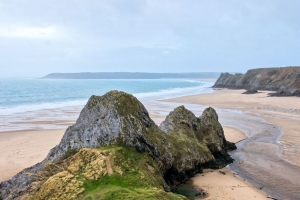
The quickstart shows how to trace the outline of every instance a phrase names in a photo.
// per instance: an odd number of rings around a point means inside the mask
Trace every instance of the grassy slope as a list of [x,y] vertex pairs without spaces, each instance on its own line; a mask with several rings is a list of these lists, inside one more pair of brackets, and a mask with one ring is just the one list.
[[168,193],[163,190],[163,178],[156,164],[148,154],[144,153],[142,154],[131,148],[125,147],[109,146],[111,147],[102,147],[98,149],[81,149],[78,153],[50,166],[55,165],[59,172],[45,181],[39,190],[31,199],[117,199],[185,199],[184,197],[173,193]]

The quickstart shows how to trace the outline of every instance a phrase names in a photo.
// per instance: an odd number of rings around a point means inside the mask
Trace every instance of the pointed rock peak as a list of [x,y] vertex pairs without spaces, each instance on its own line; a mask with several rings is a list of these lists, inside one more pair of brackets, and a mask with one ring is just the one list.
[[213,120],[218,121],[218,116],[214,108],[210,107],[209,107],[205,109],[202,114],[200,118],[203,119]]
[[61,141],[48,155],[48,159],[52,161],[60,157],[68,151],[68,149],[93,148],[105,145],[119,144],[121,143],[131,147],[141,148],[141,140],[145,137],[143,136],[149,132],[148,128],[159,129],[151,119],[145,107],[133,95],[123,92],[115,90],[108,92],[102,96],[91,96],[87,104],[82,110],[78,119],[75,124],[67,129]]
[[176,107],[174,110],[174,112],[185,114],[188,113],[192,113],[193,114],[190,110],[186,109],[184,105],[183,105]]
[[159,128],[168,133],[169,132],[182,127],[183,126],[185,126],[194,130],[197,130],[197,118],[191,111],[187,109],[183,106],[179,106],[172,111],[161,124]]
[[202,137],[203,139],[207,144],[207,145],[211,152],[219,152],[223,150],[226,150],[226,140],[225,138],[223,129],[221,125],[218,120],[218,116],[216,112],[213,108],[209,107],[203,111],[203,112],[200,118],[200,125],[202,133],[200,135],[196,135],[200,138]]
[[137,98],[130,94],[121,91],[113,90],[109,92],[108,92],[102,96],[98,96],[92,95],[88,101],[87,106],[88,109],[93,109],[97,108],[102,105],[112,109],[115,108],[118,112],[119,115],[127,115],[136,112],[140,112],[140,111],[144,112],[148,114],[147,110],[145,108]]

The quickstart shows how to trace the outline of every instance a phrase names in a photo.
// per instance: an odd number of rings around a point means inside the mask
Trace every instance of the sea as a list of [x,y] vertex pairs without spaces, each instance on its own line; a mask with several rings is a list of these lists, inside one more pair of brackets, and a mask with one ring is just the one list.
[[212,91],[210,87],[214,84],[214,80],[201,79],[197,80],[183,79],[82,79],[78,80],[72,79],[47,79],[25,78],[16,78],[14,79],[0,79],[0,132],[37,129],[49,129],[66,127],[66,123],[75,121],[80,111],[86,103],[91,95],[102,95],[111,90],[118,90],[130,93],[137,97],[142,103],[150,105],[152,101],[202,93],[207,93]]

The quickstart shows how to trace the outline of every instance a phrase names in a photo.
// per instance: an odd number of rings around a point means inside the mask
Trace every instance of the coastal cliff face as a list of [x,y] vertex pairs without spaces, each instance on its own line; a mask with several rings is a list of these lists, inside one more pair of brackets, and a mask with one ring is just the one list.
[[234,75],[227,73],[222,73],[218,79],[213,87],[218,88],[243,89],[249,89],[268,90],[278,91],[273,95],[280,96],[300,96],[300,67],[285,67],[281,68],[265,68],[248,70],[245,74],[234,74]]
[[183,199],[180,195],[164,192],[170,191],[172,187],[184,182],[196,173],[201,172],[203,167],[220,168],[225,166],[232,161],[226,150],[236,148],[234,144],[226,141],[222,127],[218,121],[218,116],[213,108],[207,108],[200,117],[196,117],[193,113],[182,106],[177,108],[169,114],[159,127],[153,122],[144,106],[132,95],[117,91],[111,91],[102,96],[91,96],[75,124],[67,129],[60,143],[50,151],[48,155],[42,162],[22,171],[7,181],[0,183],[0,194],[3,199],[55,199],[59,198],[68,199],[92,199],[96,198],[107,199],[120,197],[127,198],[138,198]]

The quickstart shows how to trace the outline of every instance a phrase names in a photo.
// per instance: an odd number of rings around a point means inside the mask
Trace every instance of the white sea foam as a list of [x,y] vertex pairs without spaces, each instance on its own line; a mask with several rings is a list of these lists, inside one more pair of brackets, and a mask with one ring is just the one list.
[[72,107],[76,106],[80,106],[84,105],[87,101],[88,100],[74,100],[72,101],[57,102],[49,103],[42,103],[32,104],[22,105],[11,107],[0,107],[0,115],[21,114],[19,113],[22,113],[35,111],[42,110],[46,110],[58,108]]
[[210,89],[213,84],[209,82],[197,81],[198,82],[203,83],[203,85],[194,87],[178,88],[174,88],[170,89],[162,90],[155,92],[141,93],[133,94],[138,98],[142,99],[155,100],[168,99],[173,98],[190,95],[192,95],[204,93],[210,93],[214,90]]

